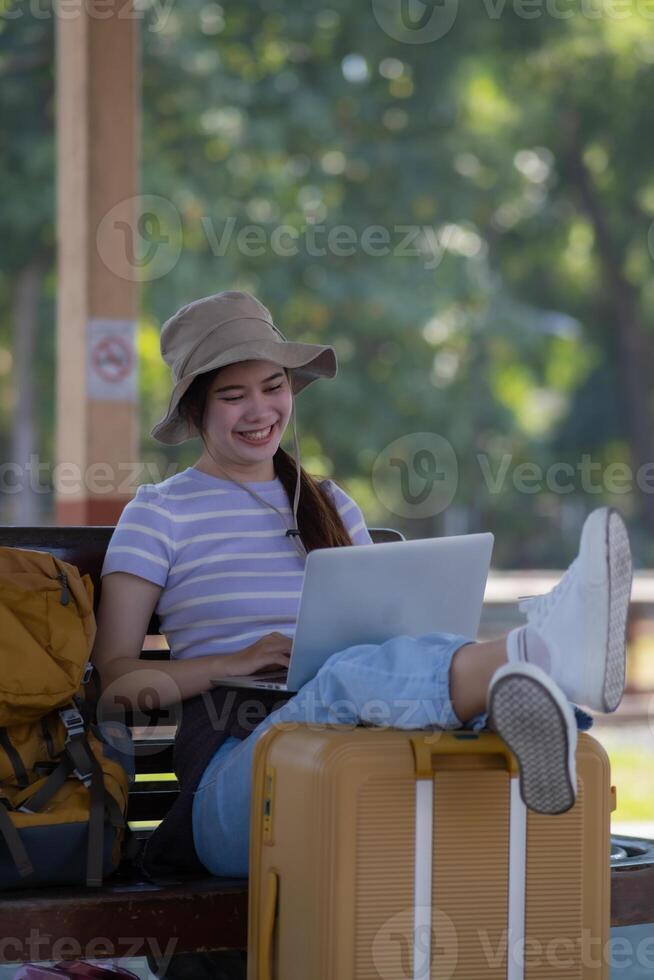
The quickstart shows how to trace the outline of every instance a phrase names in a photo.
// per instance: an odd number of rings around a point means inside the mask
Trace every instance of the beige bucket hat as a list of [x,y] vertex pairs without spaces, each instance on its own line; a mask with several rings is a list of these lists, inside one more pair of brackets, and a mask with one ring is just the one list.
[[161,331],[160,344],[162,357],[171,368],[173,388],[166,414],[151,430],[151,435],[163,444],[175,445],[199,435],[178,413],[179,402],[194,380],[199,375],[233,363],[253,359],[270,361],[291,370],[291,391],[296,395],[317,378],[333,378],[337,372],[337,361],[333,346],[289,342],[274,324],[270,311],[250,293],[239,291],[224,291],[192,302],[182,308],[166,321]]
[[[252,295],[241,291],[226,291],[194,301],[183,307],[163,325],[160,341],[162,358],[170,366],[174,385],[166,415],[151,431],[151,435],[164,444],[177,444],[200,434],[179,415],[179,402],[197,376],[230,364],[253,359],[267,360],[290,370],[290,386],[294,396],[318,378],[333,378],[337,372],[336,354],[332,346],[289,342],[274,324],[269,310]],[[298,530],[297,516],[301,485],[300,456],[293,397],[292,422],[296,476],[292,526],[286,533],[301,556],[307,555]],[[284,516],[275,506],[261,497],[247,484],[229,477],[236,484],[244,488],[261,503],[275,510],[286,524]]]

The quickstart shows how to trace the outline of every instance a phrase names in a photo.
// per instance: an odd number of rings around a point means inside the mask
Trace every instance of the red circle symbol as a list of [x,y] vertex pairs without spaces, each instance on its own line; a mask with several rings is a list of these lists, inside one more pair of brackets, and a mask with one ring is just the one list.
[[118,382],[124,380],[131,372],[134,361],[134,357],[131,347],[121,336],[101,338],[91,352],[91,359],[94,368],[102,379],[107,382]]

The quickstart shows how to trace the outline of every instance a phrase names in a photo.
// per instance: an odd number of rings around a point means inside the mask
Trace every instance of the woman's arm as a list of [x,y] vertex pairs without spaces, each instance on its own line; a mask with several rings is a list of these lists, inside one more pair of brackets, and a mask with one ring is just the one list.
[[114,572],[104,576],[97,620],[97,632],[91,658],[99,673],[104,697],[109,700],[105,710],[110,711],[118,705],[137,705],[139,692],[146,686],[162,707],[187,699],[210,689],[215,679],[287,666],[292,640],[278,633],[271,633],[246,648],[233,653],[202,656],[182,660],[160,661],[143,661],[139,659],[150,620],[163,587],[138,576],[123,572]]

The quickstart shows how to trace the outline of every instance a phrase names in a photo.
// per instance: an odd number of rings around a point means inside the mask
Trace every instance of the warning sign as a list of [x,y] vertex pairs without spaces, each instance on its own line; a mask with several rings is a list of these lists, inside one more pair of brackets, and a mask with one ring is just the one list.
[[93,318],[88,323],[87,360],[88,398],[95,400],[125,400],[136,401],[137,389],[136,325],[134,320],[103,319]]

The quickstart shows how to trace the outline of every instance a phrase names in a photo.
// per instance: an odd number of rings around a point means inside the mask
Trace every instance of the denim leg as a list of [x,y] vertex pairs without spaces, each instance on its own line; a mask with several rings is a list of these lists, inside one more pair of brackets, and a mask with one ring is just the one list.
[[365,644],[349,647],[332,655],[314,678],[280,708],[273,712],[244,740],[229,738],[213,757],[201,779],[193,803],[193,830],[195,847],[202,863],[215,875],[243,877],[248,873],[249,832],[252,756],[258,737],[274,724],[284,722],[349,725],[366,724],[406,729],[457,728],[463,727],[452,706],[449,689],[449,673],[452,657],[460,647],[474,641],[462,636],[432,632],[417,638],[402,635],[380,644]]

